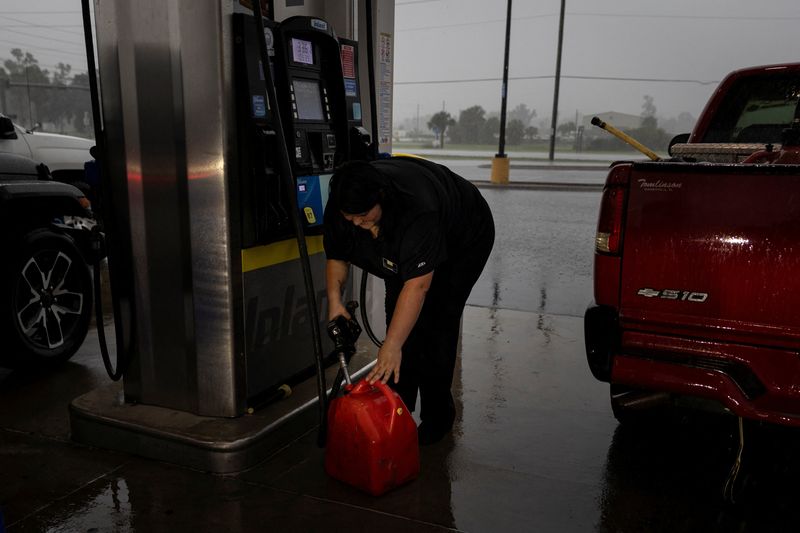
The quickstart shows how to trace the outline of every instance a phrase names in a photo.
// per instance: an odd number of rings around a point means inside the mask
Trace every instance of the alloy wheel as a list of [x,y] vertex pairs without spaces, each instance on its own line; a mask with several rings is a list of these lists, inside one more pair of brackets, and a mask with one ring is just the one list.
[[16,284],[16,307],[15,312],[19,327],[30,343],[40,348],[52,350],[58,348],[68,341],[79,322],[84,310],[84,292],[83,279],[79,271],[80,265],[74,265],[72,259],[60,250],[41,250],[30,257],[22,268]]

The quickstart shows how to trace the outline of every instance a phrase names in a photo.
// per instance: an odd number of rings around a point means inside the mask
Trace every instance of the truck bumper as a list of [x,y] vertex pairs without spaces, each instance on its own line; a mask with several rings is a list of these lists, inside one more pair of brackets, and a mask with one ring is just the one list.
[[611,381],[629,386],[648,390],[669,392],[678,395],[704,398],[716,401],[738,416],[749,419],[796,427],[800,427],[800,404],[796,401],[780,402],[767,391],[758,398],[751,398],[744,392],[732,377],[723,371],[702,368],[626,355],[617,355],[614,360]]
[[795,350],[705,339],[627,329],[614,308],[592,305],[586,311],[584,328],[587,358],[591,372],[598,380],[628,386],[633,388],[713,400],[740,417],[784,425],[800,427],[800,354]]

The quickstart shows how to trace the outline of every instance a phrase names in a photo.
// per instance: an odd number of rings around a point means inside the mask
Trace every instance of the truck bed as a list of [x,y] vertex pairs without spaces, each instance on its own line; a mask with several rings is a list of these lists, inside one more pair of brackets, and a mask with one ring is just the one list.
[[629,182],[619,276],[618,330],[608,379],[613,383],[715,399],[742,416],[800,426],[800,191],[800,165],[732,165],[653,162],[632,164]]
[[620,316],[623,326],[659,330],[663,328],[693,336],[800,349],[800,187],[800,166],[751,166],[662,163],[634,163],[631,175],[621,272]]

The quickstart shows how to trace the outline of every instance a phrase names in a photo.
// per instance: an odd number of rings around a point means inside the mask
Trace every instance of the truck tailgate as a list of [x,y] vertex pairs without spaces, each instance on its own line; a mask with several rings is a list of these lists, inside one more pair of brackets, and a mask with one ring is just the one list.
[[635,164],[631,176],[622,255],[620,320],[625,328],[759,345],[800,347],[800,166],[713,165],[656,162]]

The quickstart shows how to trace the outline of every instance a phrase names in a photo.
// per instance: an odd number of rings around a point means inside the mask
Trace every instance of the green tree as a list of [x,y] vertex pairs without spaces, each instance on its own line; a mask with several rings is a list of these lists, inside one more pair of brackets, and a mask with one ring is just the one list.
[[50,85],[49,72],[40,68],[38,61],[30,52],[24,52],[19,48],[14,48],[10,52],[13,59],[6,59],[3,64],[5,74],[10,81],[29,84],[33,84],[23,93],[19,91],[13,91],[7,101],[9,108],[13,110],[12,114],[27,118],[30,128],[36,123],[42,121],[41,112],[48,97],[47,90],[36,85]]
[[538,128],[537,128],[533,126],[529,126],[525,128],[524,133],[525,139],[532,141],[538,136]]
[[445,111],[440,111],[433,115],[427,124],[428,128],[435,131],[439,135],[440,143],[440,148],[444,148],[444,141],[447,128],[454,126],[456,123],[450,114]]
[[2,111],[15,117],[21,123],[33,128],[36,124],[52,123],[56,131],[64,133],[68,129],[72,132],[76,131],[90,137],[94,134],[91,122],[91,105],[88,74],[84,73],[73,75],[71,64],[59,63],[52,73],[40,67],[36,58],[29,52],[25,52],[19,48],[15,48],[10,51],[11,59],[4,59],[0,68],[0,77],[9,80],[15,84],[6,94],[7,109]]
[[24,52],[19,48],[15,48],[10,51],[13,59],[6,59],[3,64],[9,78],[13,81],[27,81],[41,83],[49,83],[49,75],[47,70],[43,70],[39,67],[37,59],[29,52]]
[[571,133],[576,131],[576,125],[574,121],[570,121],[560,124],[557,128],[557,133],[563,136],[569,135]]
[[525,127],[521,121],[517,119],[513,119],[507,124],[506,133],[506,140],[508,145],[520,145],[525,137]]
[[49,97],[43,102],[43,106],[40,112],[40,119],[49,121],[55,123],[58,131],[64,132],[65,126],[69,124],[73,118],[75,112],[72,108],[74,99],[67,89],[71,70],[71,66],[63,63],[58,63],[55,71],[52,75],[51,85],[53,89],[49,91]]
[[[656,108],[653,97],[649,95],[644,95],[643,100],[640,127],[624,131],[632,137],[649,148],[653,150],[665,152],[671,136],[658,126],[658,121],[656,117]],[[592,141],[590,145],[593,149],[620,149],[624,147],[630,148],[616,138],[600,138]]]
[[524,128],[530,124],[531,120],[537,116],[536,110],[528,108],[526,104],[520,103],[512,110],[508,114],[509,123],[514,120],[520,121]]
[[499,137],[500,123],[500,119],[496,115],[491,117],[487,118],[483,125],[480,137],[479,142],[483,144],[493,144],[497,142]]
[[656,116],[656,107],[654,104],[654,98],[649,95],[644,95],[643,100],[641,118],[642,116],[641,128],[646,128],[653,129],[658,128]]
[[627,132],[633,137],[646,146],[652,149],[665,151],[667,147],[670,137],[663,129],[658,127],[658,122],[656,116],[656,108],[653,97],[647,94],[643,98],[642,111],[641,115],[642,119],[640,127]]
[[83,73],[73,76],[70,86],[73,97],[69,108],[71,114],[73,125],[77,131],[90,137],[94,137],[94,125],[91,119],[92,115],[90,91],[86,90],[90,83],[88,73]]
[[458,121],[451,129],[451,138],[453,142],[460,143],[478,144],[481,140],[481,136],[486,122],[485,111],[481,106],[476,105],[461,111],[459,115]]

